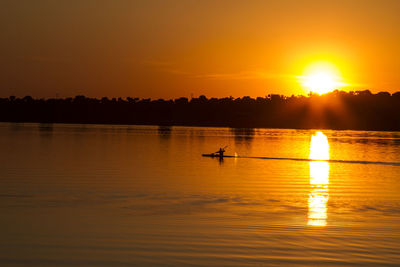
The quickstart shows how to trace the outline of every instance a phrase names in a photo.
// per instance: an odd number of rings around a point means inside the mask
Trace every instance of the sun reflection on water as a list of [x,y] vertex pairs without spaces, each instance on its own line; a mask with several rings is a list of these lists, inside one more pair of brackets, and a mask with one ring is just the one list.
[[[308,225],[313,226],[326,226],[327,214],[327,204],[329,197],[329,163],[325,161],[309,161],[310,171],[310,190],[308,202]],[[316,160],[329,160],[329,144],[326,135],[319,131],[311,137],[310,150],[309,159]]]

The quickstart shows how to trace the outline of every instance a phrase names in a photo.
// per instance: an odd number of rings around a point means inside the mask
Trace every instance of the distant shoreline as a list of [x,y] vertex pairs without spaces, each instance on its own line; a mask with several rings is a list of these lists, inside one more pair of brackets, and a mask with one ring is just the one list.
[[349,92],[335,91],[324,95],[296,96],[287,97],[278,95],[270,95],[263,98],[259,97],[255,99],[250,97],[234,98],[209,99],[204,96],[192,99],[180,98],[173,100],[156,100],[132,98],[122,99],[97,99],[78,96],[74,98],[58,99],[35,99],[31,97],[17,98],[0,98],[0,121],[4,122],[88,124],[115,125],[141,125],[168,126],[216,127],[245,128],[297,129],[302,130],[316,129],[343,130],[390,131],[400,131],[400,92],[392,94],[384,92],[376,94],[367,91]]

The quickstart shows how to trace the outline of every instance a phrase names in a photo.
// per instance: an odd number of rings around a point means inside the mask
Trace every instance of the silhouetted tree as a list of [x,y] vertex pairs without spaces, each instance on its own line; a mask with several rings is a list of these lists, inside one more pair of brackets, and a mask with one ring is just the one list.
[[135,98],[129,97],[125,99],[104,97],[100,99],[90,98],[80,95],[73,98],[39,99],[35,99],[30,96],[19,98],[12,96],[8,98],[0,98],[0,121],[21,122],[62,123],[107,123],[130,124],[149,124],[165,126],[172,125],[223,126],[243,128],[265,127],[280,128],[320,128],[343,129],[372,130],[400,130],[400,92],[393,93],[383,92],[372,94],[369,90],[349,92],[335,90],[330,93],[322,95],[312,94],[308,96],[293,96],[288,97],[274,94],[263,97],[252,98],[248,96],[234,99],[233,97],[217,98],[208,98],[204,95],[190,99],[183,97],[173,100],[155,99],[157,100]]

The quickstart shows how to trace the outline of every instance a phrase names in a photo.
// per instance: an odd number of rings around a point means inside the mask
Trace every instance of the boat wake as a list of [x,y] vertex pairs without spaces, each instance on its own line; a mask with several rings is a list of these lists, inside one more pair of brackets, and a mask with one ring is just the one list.
[[[256,159],[277,160],[282,160],[299,161],[316,162],[320,161],[321,162],[336,163],[340,163],[361,164],[366,164],[383,165],[396,166],[400,166],[400,162],[392,162],[372,161],[366,161],[346,160],[334,160],[336,159],[324,160],[311,159],[303,158],[291,158],[271,157],[257,157],[233,155],[224,155],[223,158],[239,158]],[[202,156],[206,156],[208,155],[204,155]]]

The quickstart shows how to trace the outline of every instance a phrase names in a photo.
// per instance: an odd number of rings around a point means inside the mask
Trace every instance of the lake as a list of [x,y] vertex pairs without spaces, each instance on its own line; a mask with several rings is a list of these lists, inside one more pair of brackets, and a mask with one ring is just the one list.
[[[182,265],[207,266],[400,266],[400,132],[269,129],[233,129],[229,128],[39,124],[0,123],[0,209],[1,213],[0,266],[173,266]],[[214,152],[226,145],[226,155],[238,156],[224,159],[202,157],[202,154]]]

